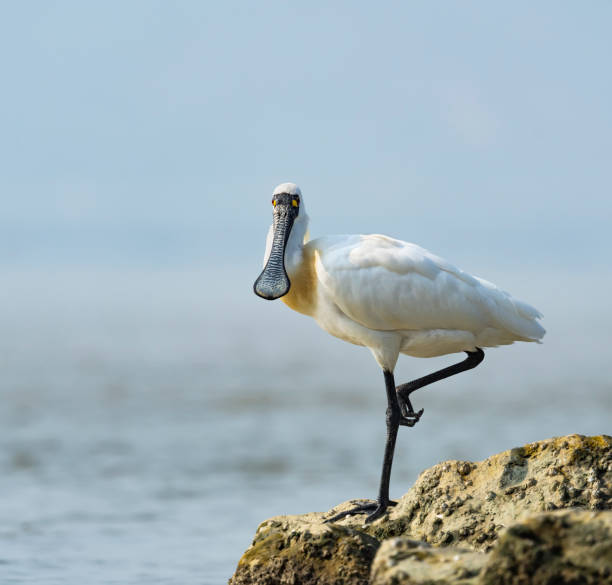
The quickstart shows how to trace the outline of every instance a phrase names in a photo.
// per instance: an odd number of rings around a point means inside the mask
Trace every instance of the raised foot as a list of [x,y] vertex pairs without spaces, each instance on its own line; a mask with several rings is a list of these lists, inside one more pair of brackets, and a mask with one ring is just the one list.
[[397,505],[397,502],[393,501],[383,504],[376,501],[367,501],[358,504],[350,509],[339,513],[325,520],[324,523],[335,522],[348,516],[363,514],[369,513],[364,522],[365,524],[370,523],[384,515],[388,506],[392,507]]
[[410,411],[402,412],[402,416],[399,420],[399,424],[403,426],[413,427],[420,419],[423,413],[424,413],[424,409],[420,409],[418,412]]

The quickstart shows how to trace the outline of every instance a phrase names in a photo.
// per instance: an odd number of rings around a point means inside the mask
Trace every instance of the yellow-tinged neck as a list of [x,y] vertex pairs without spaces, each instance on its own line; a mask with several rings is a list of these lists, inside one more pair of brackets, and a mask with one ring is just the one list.
[[301,261],[293,262],[287,268],[288,275],[291,283],[289,292],[281,298],[284,303],[292,309],[298,312],[311,316],[315,313],[317,301],[317,287],[318,283],[315,266],[316,256],[316,251],[307,244],[301,247]]

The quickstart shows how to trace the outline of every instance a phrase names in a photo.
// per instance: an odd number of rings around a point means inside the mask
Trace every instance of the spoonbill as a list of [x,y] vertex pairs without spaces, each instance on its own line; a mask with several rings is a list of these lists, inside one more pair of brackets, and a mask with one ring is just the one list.
[[[272,198],[273,221],[267,236],[263,270],[254,283],[254,293],[267,300],[281,299],[292,309],[314,318],[318,325],[332,335],[351,343],[369,348],[383,371],[387,398],[386,423],[387,433],[379,491],[377,500],[364,502],[329,519],[335,521],[348,515],[367,514],[365,522],[371,522],[383,515],[389,505],[396,504],[389,499],[389,486],[394,449],[399,426],[413,427],[420,419],[424,410],[415,411],[409,396],[417,389],[477,366],[485,358],[482,348],[511,344],[516,341],[539,342],[546,330],[536,321],[542,316],[535,308],[514,298],[491,283],[462,271],[440,257],[416,245],[382,235],[335,235],[309,240],[307,215],[299,186],[292,183],[284,183],[275,188]],[[396,387],[394,372],[399,353],[417,357],[431,357],[463,352],[468,355],[463,361]]]

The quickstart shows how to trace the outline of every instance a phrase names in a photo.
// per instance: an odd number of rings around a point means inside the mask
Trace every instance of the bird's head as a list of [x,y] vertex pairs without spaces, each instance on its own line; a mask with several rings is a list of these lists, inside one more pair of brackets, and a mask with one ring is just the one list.
[[272,195],[273,221],[268,237],[265,266],[262,272],[254,283],[254,291],[256,295],[268,300],[273,300],[286,295],[289,291],[291,284],[285,268],[285,252],[294,223],[306,217],[301,199],[302,195],[299,187],[293,183],[283,183],[276,187]]

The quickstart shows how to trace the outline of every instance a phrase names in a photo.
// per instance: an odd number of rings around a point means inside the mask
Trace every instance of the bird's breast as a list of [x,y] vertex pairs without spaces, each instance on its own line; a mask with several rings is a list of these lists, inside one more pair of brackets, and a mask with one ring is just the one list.
[[287,269],[291,285],[288,293],[282,297],[283,302],[292,309],[298,312],[311,316],[315,314],[317,306],[317,295],[318,281],[315,267],[316,251],[307,245],[302,250],[302,260],[294,266],[288,266]]

